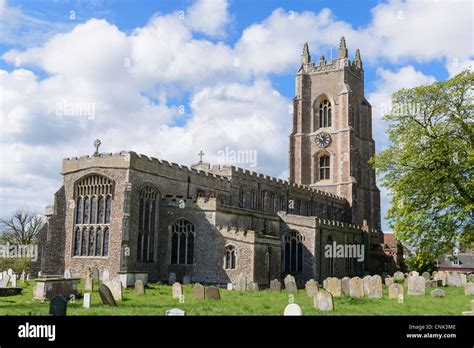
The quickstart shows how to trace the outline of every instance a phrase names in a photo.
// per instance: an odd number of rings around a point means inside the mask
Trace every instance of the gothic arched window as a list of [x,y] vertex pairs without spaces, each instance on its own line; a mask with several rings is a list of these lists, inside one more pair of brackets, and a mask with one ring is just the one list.
[[224,263],[224,268],[227,269],[235,269],[236,267],[236,251],[234,246],[230,245],[228,246],[226,246],[224,254],[225,258]]
[[284,240],[284,272],[287,273],[302,272],[303,256],[303,241],[304,239],[302,235],[296,231],[290,231],[284,235],[283,242]]
[[241,208],[245,208],[245,192],[243,188],[240,188],[239,191],[239,207]]
[[[108,243],[109,227],[111,219],[111,212],[113,197],[113,181],[100,175],[95,174],[86,176],[75,184],[74,193],[76,197],[75,225],[73,236],[73,256],[89,256],[91,257],[108,255]],[[107,232],[107,236],[103,235]]]
[[321,180],[325,180],[330,179],[330,158],[328,155],[324,155],[319,158],[319,179]]
[[190,222],[184,219],[178,219],[172,227],[171,246],[171,264],[179,264],[188,265],[193,264],[194,234],[194,225]]
[[150,186],[147,186],[140,191],[139,211],[139,226],[137,246],[137,261],[153,261],[154,253],[154,240],[156,229],[155,218],[157,213],[156,210],[159,193],[156,189]]
[[331,107],[331,103],[326,99],[320,103],[319,118],[319,122],[320,128],[327,127],[331,127],[332,121],[332,117],[331,112],[332,108]]

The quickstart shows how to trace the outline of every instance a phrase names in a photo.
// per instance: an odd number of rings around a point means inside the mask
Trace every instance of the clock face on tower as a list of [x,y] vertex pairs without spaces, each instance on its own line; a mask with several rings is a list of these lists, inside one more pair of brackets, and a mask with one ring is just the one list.
[[328,146],[330,146],[329,145],[331,141],[331,137],[329,133],[323,132],[321,132],[316,135],[315,140],[316,144],[320,147],[324,148]]

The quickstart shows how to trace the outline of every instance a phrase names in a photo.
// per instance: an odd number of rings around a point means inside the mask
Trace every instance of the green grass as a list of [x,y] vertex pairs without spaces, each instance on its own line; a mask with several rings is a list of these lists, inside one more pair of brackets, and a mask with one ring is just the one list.
[[[172,299],[170,286],[164,285],[150,284],[146,291],[146,295],[137,295],[132,288],[124,290],[124,300],[119,302],[117,307],[102,306],[97,289],[92,295],[92,306],[89,310],[82,307],[82,299],[78,299],[73,302],[68,303],[68,315],[163,315],[167,309],[178,308],[185,310],[188,315],[282,315],[285,307],[289,302],[289,297],[286,291],[279,293],[271,292],[267,290],[256,292],[240,292],[221,289],[221,300],[195,300],[192,296],[192,285],[184,286],[184,303]],[[461,315],[461,312],[470,310],[470,301],[474,296],[464,296],[464,288],[444,287],[447,295],[445,298],[431,298],[430,293],[431,289],[427,289],[425,296],[406,296],[403,303],[388,299],[388,291],[384,288],[384,298],[379,300],[366,298],[358,299],[346,297],[335,298],[335,312],[322,312],[315,309],[310,298],[306,294],[304,289],[298,291],[293,301],[301,306],[304,315]],[[0,297],[0,315],[48,315],[49,309],[49,302],[40,302],[32,299],[32,293],[34,282],[19,282],[19,286],[24,288],[21,295],[6,297]]]

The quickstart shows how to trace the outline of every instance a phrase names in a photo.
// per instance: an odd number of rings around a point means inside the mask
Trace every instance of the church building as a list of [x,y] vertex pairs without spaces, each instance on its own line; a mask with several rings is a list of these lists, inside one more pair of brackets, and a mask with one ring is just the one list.
[[[292,273],[300,284],[310,279],[321,281],[330,276],[342,277],[380,272],[377,251],[383,240],[380,223],[380,197],[374,170],[367,161],[375,154],[372,126],[371,106],[364,96],[364,71],[359,49],[353,61],[349,60],[345,39],[341,38],[337,58],[327,62],[323,55],[317,62],[312,62],[308,46],[304,45],[300,67],[296,75],[296,94],[293,100],[293,126],[289,139],[289,181],[283,180],[230,165],[215,165],[201,161],[189,167],[129,151],[112,154],[99,152],[100,141],[96,141],[96,152],[92,155],[64,159],[62,163],[62,187],[54,194],[54,204],[46,208],[47,222],[39,236],[39,266],[43,274],[61,274],[68,268],[74,276],[82,276],[92,267],[109,271],[111,277],[146,273],[149,280],[167,282],[172,278],[182,282],[184,278],[207,284],[224,284],[234,282],[239,274],[262,287],[268,286],[270,281]],[[326,254],[330,246],[356,246],[363,251],[363,256]]]

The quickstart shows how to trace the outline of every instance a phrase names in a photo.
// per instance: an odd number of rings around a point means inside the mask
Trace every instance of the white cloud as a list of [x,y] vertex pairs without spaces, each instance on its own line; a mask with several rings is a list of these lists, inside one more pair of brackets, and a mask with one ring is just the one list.
[[222,37],[225,33],[225,27],[230,21],[230,16],[228,12],[228,4],[226,0],[197,0],[187,11],[185,20],[189,23],[190,27],[196,31],[203,33],[210,36]]

